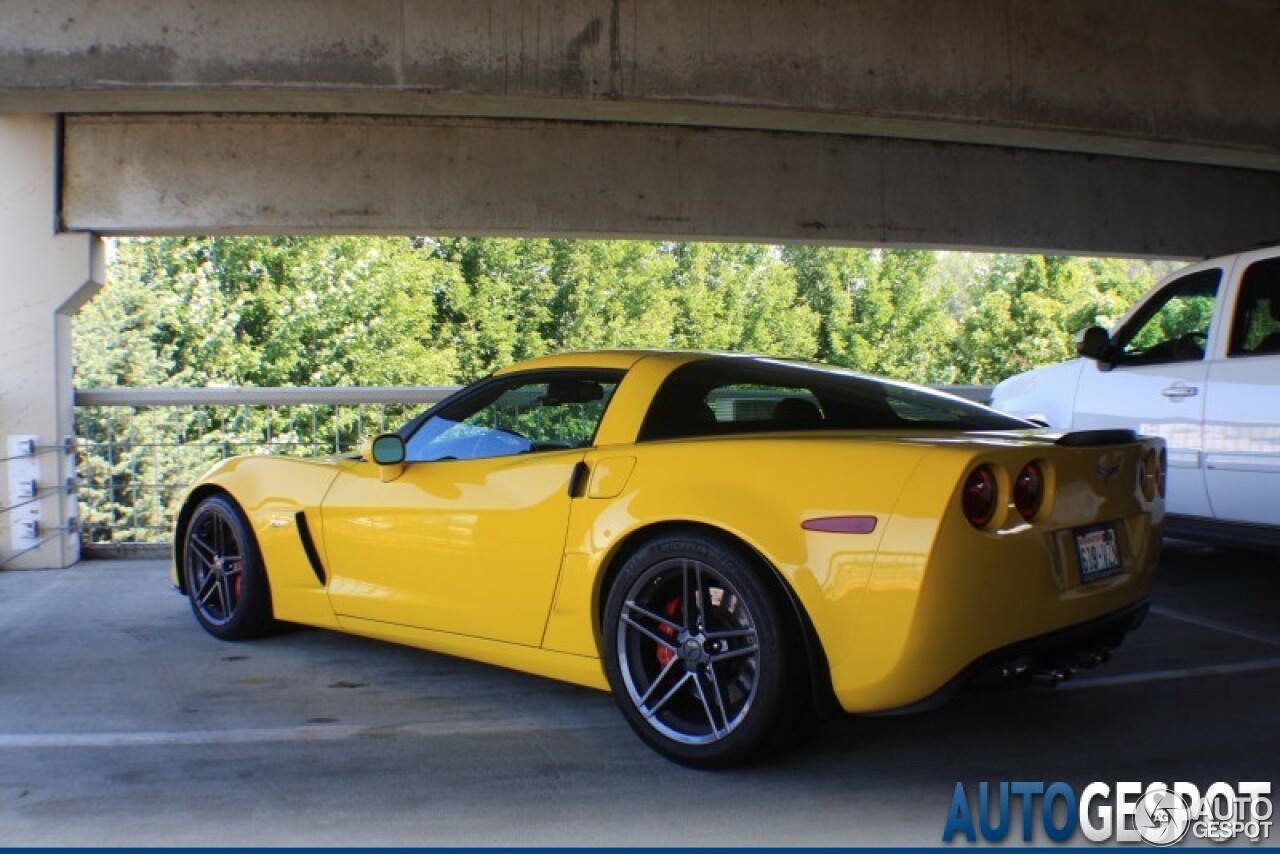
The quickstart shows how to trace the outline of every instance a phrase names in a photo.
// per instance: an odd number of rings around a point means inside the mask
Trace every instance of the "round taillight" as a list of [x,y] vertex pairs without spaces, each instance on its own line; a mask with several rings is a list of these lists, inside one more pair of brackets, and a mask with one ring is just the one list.
[[965,481],[962,493],[962,510],[967,520],[976,528],[984,528],[991,522],[997,507],[997,481],[990,466],[983,465],[973,470]]
[[1040,466],[1037,462],[1033,461],[1026,464],[1019,473],[1014,483],[1013,490],[1013,500],[1018,513],[1026,520],[1031,520],[1039,510],[1043,499],[1044,487],[1044,476]]

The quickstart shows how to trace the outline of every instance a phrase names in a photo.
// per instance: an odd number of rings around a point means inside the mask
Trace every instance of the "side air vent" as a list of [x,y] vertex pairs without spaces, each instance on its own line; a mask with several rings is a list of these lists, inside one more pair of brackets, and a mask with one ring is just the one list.
[[1056,445],[1071,447],[1088,447],[1125,444],[1135,442],[1137,437],[1135,431],[1128,429],[1100,429],[1071,432],[1065,434],[1055,441]]
[[295,516],[297,530],[304,550],[313,571],[319,581],[324,586],[327,582],[327,577],[311,534],[305,512],[299,511]]

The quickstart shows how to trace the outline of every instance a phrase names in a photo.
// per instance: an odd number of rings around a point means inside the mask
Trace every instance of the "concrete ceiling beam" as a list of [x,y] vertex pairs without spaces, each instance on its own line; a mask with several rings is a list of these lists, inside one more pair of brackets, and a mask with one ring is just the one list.
[[0,112],[282,112],[511,118],[651,123],[903,138],[1170,160],[1280,171],[1280,55],[1273,43],[1280,26],[1280,4],[1258,0],[704,0],[510,0],[483,4],[468,0],[133,0],[10,0],[0,5]]

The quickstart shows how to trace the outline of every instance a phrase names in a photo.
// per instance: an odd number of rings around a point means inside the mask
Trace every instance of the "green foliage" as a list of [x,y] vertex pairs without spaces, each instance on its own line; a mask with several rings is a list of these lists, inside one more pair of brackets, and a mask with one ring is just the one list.
[[1096,259],[1037,256],[994,255],[976,262],[968,287],[968,306],[962,310],[959,334],[952,352],[959,382],[990,384],[1029,369],[1075,357],[1074,334],[1092,325],[1112,326],[1132,303],[1153,285],[1158,277],[1149,264],[1118,259]]
[[1111,323],[1164,272],[1146,263],[1122,260],[739,244],[460,238],[338,237],[223,238],[167,237],[116,241],[109,286],[77,318],[79,386],[242,386],[443,384],[466,382],[519,359],[565,350],[634,347],[673,347],[750,351],[812,359],[919,382],[993,382],[1020,370],[1072,357],[1074,333],[1088,325]]
[[[349,237],[172,237],[117,240],[107,286],[75,319],[78,387],[432,385],[465,383],[520,359],[558,351],[606,348],[671,347],[756,352],[821,361],[897,378],[926,383],[993,383],[1015,372],[1072,357],[1074,332],[1093,324],[1109,325],[1167,270],[1148,263],[1118,260],[802,246],[529,239]],[[206,408],[157,412],[79,411],[88,505],[102,530],[127,524],[163,531],[177,487],[209,461],[244,446],[301,452],[348,446],[370,425],[357,409],[299,414],[285,409],[229,412]],[[168,485],[168,500],[146,494],[156,484]]]

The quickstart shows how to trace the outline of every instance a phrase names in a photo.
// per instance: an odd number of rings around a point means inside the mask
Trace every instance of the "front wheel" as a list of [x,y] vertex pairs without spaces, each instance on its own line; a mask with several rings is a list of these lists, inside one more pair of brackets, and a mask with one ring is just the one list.
[[225,496],[215,495],[203,499],[193,512],[182,542],[185,584],[192,610],[198,622],[211,634],[223,640],[244,640],[265,635],[275,628],[269,584],[252,531],[239,508]]
[[721,767],[739,763],[789,741],[808,701],[798,634],[762,569],[713,538],[699,533],[664,536],[642,547],[624,563],[611,589],[604,615],[605,666],[614,695],[630,726],[654,749],[679,763],[699,767]]

